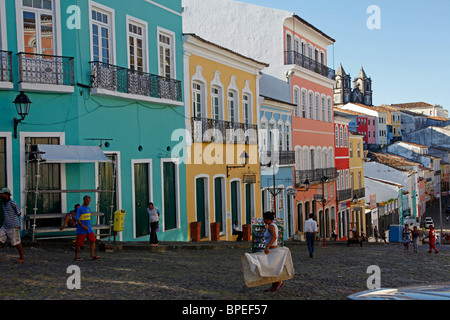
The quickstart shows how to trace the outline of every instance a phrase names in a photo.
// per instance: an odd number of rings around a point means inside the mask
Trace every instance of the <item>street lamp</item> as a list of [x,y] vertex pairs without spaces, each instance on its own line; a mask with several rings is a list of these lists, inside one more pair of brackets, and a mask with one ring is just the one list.
[[22,122],[29,113],[30,107],[32,102],[31,102],[29,98],[24,92],[20,92],[20,93],[15,99],[13,103],[15,104],[16,110],[18,114],[21,118],[20,119],[14,118],[14,136],[16,140],[17,138],[17,129],[18,125]]
[[240,158],[244,160],[244,164],[236,166],[228,166],[227,164],[227,177],[229,177],[229,172],[231,169],[242,168],[246,167],[246,166],[248,163],[249,155],[244,151],[243,151],[240,157]]

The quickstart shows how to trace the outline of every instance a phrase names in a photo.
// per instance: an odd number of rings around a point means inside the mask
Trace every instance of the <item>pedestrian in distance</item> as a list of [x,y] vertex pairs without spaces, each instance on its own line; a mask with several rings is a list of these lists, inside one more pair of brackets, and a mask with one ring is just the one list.
[[314,218],[314,214],[310,212],[309,217],[309,219],[305,221],[304,226],[304,231],[306,235],[306,239],[310,258],[313,258],[314,252],[314,241],[318,230],[317,223],[313,218]]
[[380,232],[380,236],[381,240],[385,241],[384,242],[385,245],[387,243],[386,239],[385,230],[381,230]]
[[374,227],[374,232],[375,242],[378,242],[379,236],[379,234],[377,226]]
[[236,241],[240,242],[243,241],[243,235],[244,235],[243,231],[240,230],[238,226],[238,220],[235,220],[234,224],[233,222],[232,230],[233,228],[232,233],[233,235],[237,235],[238,236],[236,240]]
[[420,233],[416,226],[414,226],[412,231],[411,233],[413,244],[415,254],[416,253],[418,252],[418,242],[420,238]]
[[64,222],[61,228],[59,229],[62,231],[67,227],[73,228],[76,227],[76,222],[75,220],[78,208],[82,205],[78,204],[76,204],[74,207],[74,211],[73,209],[70,213],[66,214]]
[[[17,263],[23,263],[25,259],[21,242],[19,217],[21,213],[20,207],[18,205],[11,197],[11,191],[7,188],[3,188],[0,192],[1,199],[3,208],[4,220],[2,227],[0,229],[0,248],[1,250],[1,245],[5,243],[7,238],[8,238],[11,243],[11,245],[16,247],[19,253],[19,259],[14,262]],[[0,258],[0,264],[1,262],[1,256]]]
[[76,220],[77,224],[77,235],[75,253],[75,260],[82,261],[82,260],[79,256],[80,247],[82,247],[87,237],[90,243],[90,248],[91,260],[96,260],[101,257],[95,255],[95,246],[96,238],[91,226],[90,220],[91,218],[91,210],[89,206],[91,200],[91,196],[85,195],[83,199],[83,204],[77,210]]
[[[263,217],[264,221],[268,226],[264,234],[265,244],[265,248],[264,253],[269,255],[271,249],[278,248],[278,226],[274,222],[275,216],[273,212],[264,212]],[[275,292],[279,290],[283,284],[283,281],[273,282],[271,287],[265,290],[266,292],[270,291]]]
[[150,230],[150,245],[153,246],[158,246],[159,242],[158,241],[157,232],[159,229],[160,212],[158,208],[154,206],[154,205],[151,201],[148,205],[147,211],[149,216]]
[[402,231],[402,239],[404,246],[404,251],[409,251],[410,235],[410,231],[408,227],[408,223],[407,225],[406,223]]
[[436,233],[433,225],[431,225],[429,231],[429,235],[424,238],[425,239],[429,238],[429,249],[428,253],[432,253],[433,249],[435,250],[435,253],[439,253],[435,245],[436,237]]

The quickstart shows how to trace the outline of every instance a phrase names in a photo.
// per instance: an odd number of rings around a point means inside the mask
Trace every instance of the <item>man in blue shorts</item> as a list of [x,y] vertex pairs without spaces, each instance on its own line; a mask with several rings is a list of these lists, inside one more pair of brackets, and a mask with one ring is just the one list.
[[[23,263],[25,259],[21,242],[20,231],[20,226],[19,217],[21,213],[20,207],[18,205],[11,197],[11,192],[9,188],[4,188],[0,190],[0,203],[3,207],[4,218],[4,222],[0,229],[0,250],[1,248],[1,244],[5,243],[6,239],[9,238],[11,244],[17,248],[20,256],[18,260],[15,261],[15,263]],[[0,260],[1,263],[1,257]]]
[[89,205],[91,201],[91,197],[87,195],[83,199],[83,205],[77,209],[77,214],[75,219],[77,222],[77,234],[75,256],[75,260],[82,261],[82,260],[79,256],[80,247],[83,246],[84,242],[87,237],[91,245],[91,260],[95,260],[101,258],[95,255],[95,244],[96,238],[94,233],[91,227],[90,221],[91,217],[91,210]]

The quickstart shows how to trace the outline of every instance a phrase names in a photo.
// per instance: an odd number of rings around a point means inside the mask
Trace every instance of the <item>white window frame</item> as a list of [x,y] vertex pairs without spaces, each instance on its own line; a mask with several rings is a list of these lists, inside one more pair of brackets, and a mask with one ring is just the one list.
[[[62,29],[61,22],[61,11],[60,0],[53,0],[52,4],[53,24],[53,30],[54,34],[53,38],[54,44],[54,56],[63,56],[62,52],[61,29]],[[30,11],[48,12],[48,10],[44,9],[31,8],[23,5],[23,0],[15,0],[16,14],[17,38],[18,44],[18,48],[17,46],[19,52],[25,52],[23,20],[23,11],[31,10]]]
[[167,230],[165,228],[164,218],[160,220],[160,225],[163,232],[168,231],[177,230],[175,229],[180,229],[181,225],[180,217],[180,171],[179,173],[180,167],[180,158],[161,158],[160,164],[161,176],[160,174],[161,181],[160,179],[161,189],[161,204],[163,214],[164,212],[164,184],[162,183],[164,180],[164,168],[163,164],[166,162],[173,162],[175,165],[175,172],[176,176],[175,181],[176,195],[176,214],[177,224],[175,228]]
[[308,94],[306,90],[304,89],[302,89],[301,92],[301,117],[303,118],[307,118],[308,116]]
[[5,138],[6,142],[6,160],[5,158],[6,164],[6,186],[2,186],[4,187],[8,187],[12,192],[14,192],[14,188],[13,183],[14,183],[13,174],[13,165],[12,144],[12,133],[10,132],[0,132],[0,138]]
[[[27,168],[25,156],[26,148],[26,137],[34,137],[32,138],[44,137],[59,138],[59,145],[65,145],[65,132],[24,132],[19,132],[20,154],[20,186],[21,202],[20,206],[23,214],[21,216],[22,222],[24,217],[24,209],[26,205],[26,195],[25,190],[27,181],[26,180],[26,172]],[[60,169],[61,167],[61,190],[66,190],[66,165],[62,163]],[[67,193],[61,193],[61,209],[64,211],[65,208],[67,208]],[[27,212],[30,213],[30,211]]]
[[[130,45],[129,41],[130,37],[138,38],[134,34],[130,33],[129,29],[129,25],[132,24],[136,25],[142,28],[142,33],[143,33],[141,37],[143,41],[143,72],[149,73],[149,61],[148,28],[148,23],[145,21],[136,18],[129,15],[126,16],[127,43],[128,67],[130,70],[131,68]],[[137,56],[135,51],[135,58]]]
[[110,35],[109,33],[110,38],[109,57],[109,64],[116,65],[116,57],[115,22],[115,10],[111,8],[93,1],[89,0],[89,19],[90,43],[91,61],[94,61],[93,42],[93,33],[92,26],[94,22],[92,19],[92,10],[100,11],[100,12],[109,15],[109,20],[108,26],[110,29]]
[[170,48],[171,50],[171,59],[170,57],[171,63],[170,78],[172,79],[176,79],[176,73],[177,75],[176,68],[176,43],[175,38],[176,40],[176,34],[172,31],[158,26],[157,29],[157,43],[158,69],[158,73],[160,76],[164,76],[162,72],[161,67],[161,63],[160,48],[161,46],[165,46],[167,45],[161,43],[160,40],[160,36],[161,34],[170,38],[171,40]]
[[212,89],[215,88],[219,90],[218,96],[219,100],[219,120],[225,120],[225,116],[224,97],[224,87],[220,79],[221,74],[218,70],[214,73],[215,75],[213,80],[210,84],[211,90],[211,116],[214,120],[214,116],[215,112],[213,109],[214,107],[213,100],[213,96]]
[[[204,109],[203,88],[203,83],[200,82],[196,80],[192,82],[192,86],[191,90],[192,94],[192,107],[193,117],[198,118],[207,118],[204,114]],[[196,88],[197,85],[200,88]],[[199,102],[198,100],[198,96],[200,100]],[[200,115],[198,115],[198,112],[200,112]],[[199,108],[200,110],[197,109]]]
[[0,0],[0,49],[6,51],[7,51],[8,46],[7,35],[6,16],[6,11],[5,0]]
[[309,119],[314,119],[314,98],[315,96],[313,91],[309,91],[308,94],[308,103],[309,101],[308,107],[309,107],[308,111],[309,115]]
[[[137,239],[136,232],[136,221],[135,192],[135,174],[134,170],[135,164],[148,164],[149,166],[148,172],[149,176],[148,186],[149,190],[149,202],[153,202],[154,201],[153,194],[153,160],[151,159],[132,159],[131,162],[131,179],[132,179],[131,183],[132,205],[132,209],[133,217],[132,215],[133,223],[133,239]],[[115,191],[118,192],[119,190]]]
[[301,104],[301,93],[300,89],[296,86],[294,86],[293,93],[293,102],[296,106],[294,110],[294,115],[295,117],[299,117],[301,116],[301,112],[300,108]]

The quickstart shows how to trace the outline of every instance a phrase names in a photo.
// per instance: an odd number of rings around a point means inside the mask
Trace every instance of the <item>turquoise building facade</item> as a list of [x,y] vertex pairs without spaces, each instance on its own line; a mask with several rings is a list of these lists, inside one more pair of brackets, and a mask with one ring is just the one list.
[[[70,211],[87,194],[92,197],[91,209],[105,214],[92,217],[92,223],[104,226],[112,220],[112,212],[124,209],[126,213],[124,228],[117,239],[124,241],[148,241],[147,203],[151,202],[162,211],[158,238],[163,241],[187,241],[185,173],[184,160],[172,155],[173,148],[180,143],[176,130],[184,128],[183,75],[183,56],[181,0],[135,0],[131,2],[118,0],[81,0],[76,2],[67,0],[0,0],[0,43],[1,47],[0,90],[0,187],[9,187],[24,213],[22,219],[24,235],[29,234],[29,217],[37,207],[37,215],[50,214],[50,219],[36,219],[37,228],[53,228],[60,227],[62,214]],[[36,176],[37,164],[26,162],[35,144],[52,144],[74,146],[100,146],[113,163],[42,163],[38,180]],[[28,115],[18,124],[16,138],[14,118],[20,118],[13,102],[22,91],[32,102]],[[53,191],[40,193],[35,204],[36,180],[40,190]],[[97,232],[102,239],[108,230],[99,228]],[[45,235],[60,236],[66,233],[53,232]],[[113,190],[114,193],[102,193],[95,190]]]

